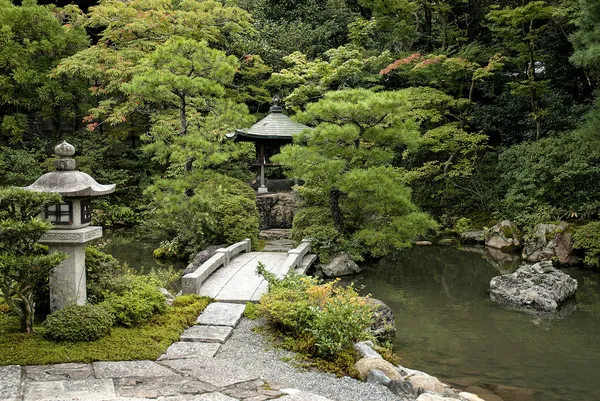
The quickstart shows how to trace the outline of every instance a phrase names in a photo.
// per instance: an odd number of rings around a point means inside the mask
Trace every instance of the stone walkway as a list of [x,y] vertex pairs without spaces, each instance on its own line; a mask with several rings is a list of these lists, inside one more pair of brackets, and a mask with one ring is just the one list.
[[91,364],[72,363],[32,366],[0,366],[0,401],[73,401],[77,400],[104,401],[122,400],[199,401],[231,401],[235,400],[260,401],[275,399],[283,401],[330,401],[329,399],[315,394],[287,388],[282,384],[264,382],[255,372],[231,361],[214,358],[220,348],[228,339],[243,315],[245,305],[217,302],[209,305],[197,320],[197,325],[188,328],[182,335],[179,342],[173,343],[157,361],[95,362]]

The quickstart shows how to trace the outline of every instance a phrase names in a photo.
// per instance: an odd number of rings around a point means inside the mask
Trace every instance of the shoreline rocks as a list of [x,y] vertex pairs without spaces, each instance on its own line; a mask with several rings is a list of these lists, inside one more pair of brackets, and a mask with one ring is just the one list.
[[355,274],[360,272],[363,269],[353,261],[348,253],[343,252],[336,255],[329,264],[321,265],[321,270],[325,276],[330,277],[336,277]]
[[526,242],[522,252],[522,257],[525,261],[534,263],[544,260],[554,260],[560,264],[571,265],[578,263],[578,258],[573,255],[573,233],[572,226],[564,221],[557,224],[537,224],[534,229],[531,235],[526,238]]
[[577,281],[566,274],[554,268],[550,261],[545,261],[530,265],[523,265],[513,273],[492,278],[489,291],[491,300],[505,307],[533,314],[552,314],[558,311],[561,306],[567,300],[573,297],[577,288]]
[[485,243],[486,246],[503,250],[512,250],[521,248],[522,244],[522,235],[520,230],[515,224],[508,220],[505,220],[498,223],[489,229],[484,231]]

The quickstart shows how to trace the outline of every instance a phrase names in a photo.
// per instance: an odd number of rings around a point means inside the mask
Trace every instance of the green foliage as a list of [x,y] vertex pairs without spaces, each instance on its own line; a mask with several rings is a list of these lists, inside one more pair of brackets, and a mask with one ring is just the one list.
[[102,306],[90,305],[71,305],[49,315],[44,322],[44,336],[55,341],[70,341],[74,342],[83,341],[93,341],[103,337],[109,334],[115,320],[113,316]]
[[172,306],[176,308],[179,308],[186,307],[198,302],[199,301],[204,300],[206,299],[196,294],[188,294],[186,295],[181,295],[177,297],[173,300]]
[[466,231],[473,226],[472,225],[471,219],[462,217],[464,218],[459,218],[456,222],[454,226],[455,231],[460,234],[461,234]]
[[105,292],[112,288],[113,283],[118,281],[121,276],[127,272],[127,267],[121,264],[117,259],[93,246],[89,246],[85,248],[86,281],[87,297],[89,302],[93,304],[98,304],[104,300]]
[[166,308],[165,299],[164,295],[159,290],[156,281],[148,277],[129,274],[117,278],[113,280],[110,290],[104,294],[104,301],[100,304],[115,316],[117,324],[127,327],[137,326],[147,322],[155,314],[164,312]]
[[[469,173],[470,160],[483,138],[467,134],[455,124],[440,124],[448,104],[454,102],[452,98],[431,88],[414,89],[392,92],[375,92],[363,89],[347,90],[327,93],[321,101],[307,106],[306,111],[298,115],[298,120],[305,123],[318,124],[315,130],[303,132],[296,137],[294,145],[286,146],[273,160],[282,164],[289,170],[287,174],[305,182],[298,189],[303,199],[303,207],[311,208],[310,212],[298,212],[293,233],[315,237],[315,249],[327,255],[341,247],[358,257],[366,255],[382,256],[395,249],[409,246],[411,241],[437,225],[410,201],[411,193],[406,184],[421,174],[422,166],[415,165],[412,171],[394,166],[399,161],[411,163],[411,155],[418,151],[429,152],[427,168],[432,169],[444,167],[445,174],[456,176]],[[450,161],[444,160],[448,154],[454,154]],[[421,127],[427,131],[421,136]],[[438,156],[443,160],[431,160]]]
[[571,216],[593,217],[600,213],[600,193],[594,184],[600,176],[600,148],[590,145],[587,140],[577,133],[553,138],[547,138],[531,143],[520,144],[509,148],[500,155],[499,169],[502,173],[501,183],[506,192],[500,210],[501,216],[512,220],[521,227],[533,227],[537,222],[561,220]]
[[0,100],[0,143],[15,145],[30,141],[32,136],[30,132],[41,122],[34,119],[39,117],[46,123],[61,125],[61,120],[72,121],[86,101],[85,87],[80,80],[69,80],[52,77],[50,73],[63,57],[67,57],[88,46],[89,41],[82,23],[83,14],[76,5],[71,5],[61,8],[51,5],[42,6],[31,0],[18,7],[8,0],[1,0],[0,5]]
[[[214,172],[206,171],[182,176],[181,179],[165,179],[159,180],[145,192],[150,200],[144,226],[149,235],[154,235],[156,239],[165,241],[171,253],[180,258],[184,258],[199,251],[210,244],[234,243],[249,237],[255,243],[258,233],[258,212],[256,208],[254,191],[244,182]],[[192,191],[191,196],[185,195],[188,189]]]
[[257,319],[260,315],[259,308],[257,304],[256,303],[248,302],[246,305],[244,312],[244,317],[253,320]]
[[577,228],[573,237],[574,241],[574,248],[585,250],[585,254],[584,263],[589,266],[600,270],[600,222],[591,222],[583,226]]
[[69,362],[77,362],[90,363],[96,361],[149,360],[156,360],[173,342],[178,341],[184,329],[194,324],[198,316],[210,302],[209,298],[203,297],[194,303],[176,307],[168,307],[163,314],[155,315],[145,324],[131,328],[115,326],[107,336],[91,342],[71,342],[67,341],[57,342],[48,340],[38,333],[29,334],[19,333],[18,317],[6,315],[0,315],[0,365],[40,365]]
[[20,318],[22,331],[31,332],[33,328],[33,323],[35,311],[34,292],[38,283],[46,283],[51,272],[59,263],[67,257],[64,253],[58,252],[48,254],[48,248],[37,243],[43,234],[51,228],[51,224],[47,221],[41,219],[37,216],[46,206],[60,202],[60,196],[56,194],[38,193],[15,188],[0,188],[0,294],[11,309]]
[[324,284],[314,278],[291,274],[280,280],[259,265],[259,271],[269,283],[269,293],[262,297],[259,306],[260,315],[267,319],[270,324],[290,338],[296,338],[297,342],[289,343],[291,347],[325,360],[332,361],[351,350],[355,342],[369,338],[367,331],[371,324],[372,309],[364,297],[360,297],[352,286],[341,286],[335,281]]
[[600,5],[595,0],[579,0],[580,7],[577,21],[578,31],[572,35],[571,39],[575,50],[571,57],[571,59],[575,64],[593,69],[596,73],[600,73],[600,33],[597,28],[600,21]]

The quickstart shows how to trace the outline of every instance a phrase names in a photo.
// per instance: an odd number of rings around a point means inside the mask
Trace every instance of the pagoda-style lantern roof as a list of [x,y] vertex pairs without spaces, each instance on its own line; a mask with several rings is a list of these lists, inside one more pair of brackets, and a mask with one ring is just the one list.
[[245,129],[237,129],[232,133],[226,135],[228,138],[240,141],[253,141],[262,139],[271,140],[283,140],[291,142],[294,134],[297,134],[306,129],[311,129],[308,126],[295,122],[283,113],[281,105],[281,99],[276,95],[273,99],[273,104],[270,109],[270,113],[266,117],[259,121],[249,128]]
[[75,160],[71,158],[75,152],[75,147],[64,141],[55,147],[55,154],[61,158],[55,162],[56,170],[43,175],[32,184],[23,189],[39,192],[58,193],[64,197],[87,197],[105,195],[114,192],[115,188],[115,184],[103,185],[96,182],[90,175],[76,170],[76,165]]

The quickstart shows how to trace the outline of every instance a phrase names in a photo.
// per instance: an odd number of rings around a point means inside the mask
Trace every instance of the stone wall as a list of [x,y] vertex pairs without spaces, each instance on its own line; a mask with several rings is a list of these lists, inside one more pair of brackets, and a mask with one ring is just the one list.
[[294,192],[280,192],[278,193],[270,193],[259,195],[258,194],[256,202],[260,217],[260,230],[276,228],[291,228],[293,219],[297,207],[298,195]]

